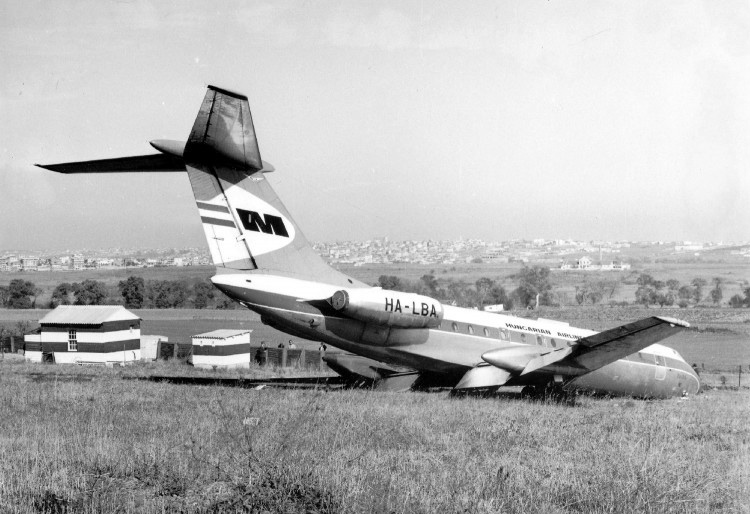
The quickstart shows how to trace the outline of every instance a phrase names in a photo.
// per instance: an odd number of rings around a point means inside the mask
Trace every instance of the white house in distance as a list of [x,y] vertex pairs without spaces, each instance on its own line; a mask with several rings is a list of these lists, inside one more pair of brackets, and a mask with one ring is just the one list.
[[41,327],[35,333],[24,335],[26,359],[33,362],[53,361],[62,364],[120,364],[140,360],[140,325],[141,319],[121,306],[59,306],[39,321]]
[[206,333],[192,336],[192,363],[195,367],[212,369],[216,367],[231,368],[249,368],[251,356],[250,339],[252,330],[219,329]]

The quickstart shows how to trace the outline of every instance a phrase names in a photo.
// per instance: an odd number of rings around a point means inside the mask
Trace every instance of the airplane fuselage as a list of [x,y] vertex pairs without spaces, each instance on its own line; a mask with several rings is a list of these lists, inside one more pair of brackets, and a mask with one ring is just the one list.
[[[552,349],[575,345],[578,339],[592,335],[595,331],[573,327],[567,323],[541,319],[535,320],[444,305],[444,316],[438,326],[430,328],[402,328],[363,322],[343,316],[324,301],[308,300],[331,297],[341,286],[286,277],[256,273],[246,274],[234,273],[217,275],[211,279],[217,287],[247,308],[260,314],[264,322],[288,334],[325,343],[345,351],[386,363],[414,368],[423,372],[443,375],[450,382],[457,382],[465,372],[482,363],[481,355],[495,349],[513,346],[539,346]],[[696,393],[701,385],[693,370],[675,350],[654,343],[640,351],[591,372],[582,373],[578,370],[560,367],[558,377],[566,377],[566,388],[643,397],[667,397]],[[517,376],[505,385],[544,385],[536,375],[528,378]]]

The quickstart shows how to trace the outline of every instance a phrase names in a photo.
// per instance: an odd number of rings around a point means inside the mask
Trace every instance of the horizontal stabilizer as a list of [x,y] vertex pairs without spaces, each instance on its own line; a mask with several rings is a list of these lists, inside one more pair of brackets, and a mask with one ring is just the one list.
[[184,162],[181,158],[161,153],[157,154],[107,159],[44,165],[36,163],[36,166],[56,172],[65,174],[88,173],[127,172],[177,172],[186,170]]

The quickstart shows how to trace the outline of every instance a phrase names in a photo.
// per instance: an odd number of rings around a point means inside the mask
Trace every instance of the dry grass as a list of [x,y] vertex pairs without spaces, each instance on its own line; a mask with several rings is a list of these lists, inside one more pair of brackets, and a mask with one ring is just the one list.
[[654,402],[584,398],[575,407],[519,401],[513,397],[452,399],[443,393],[396,394],[355,391],[244,390],[123,380],[122,371],[67,367],[64,375],[47,371],[40,380],[39,367],[5,361],[0,368],[0,512],[12,512],[382,512],[733,512],[750,510],[750,393],[714,390],[691,399]]

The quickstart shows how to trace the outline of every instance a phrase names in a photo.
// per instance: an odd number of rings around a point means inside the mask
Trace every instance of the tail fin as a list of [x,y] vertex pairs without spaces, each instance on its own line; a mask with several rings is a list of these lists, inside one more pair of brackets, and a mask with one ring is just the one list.
[[243,270],[258,269],[269,273],[346,284],[346,278],[326,264],[312,248],[287,210],[266,180],[264,174],[274,169],[261,159],[247,97],[218,88],[209,86],[184,151],[184,159],[214,263],[218,267]]
[[40,166],[63,173],[162,171],[187,171],[200,214],[212,259],[217,269],[254,271],[318,281],[344,286],[364,286],[328,266],[312,248],[265,178],[264,173],[273,171],[273,167],[261,159],[247,97],[209,85],[187,143],[183,147],[181,143],[172,141],[155,141],[151,144],[163,154],[83,162]]

